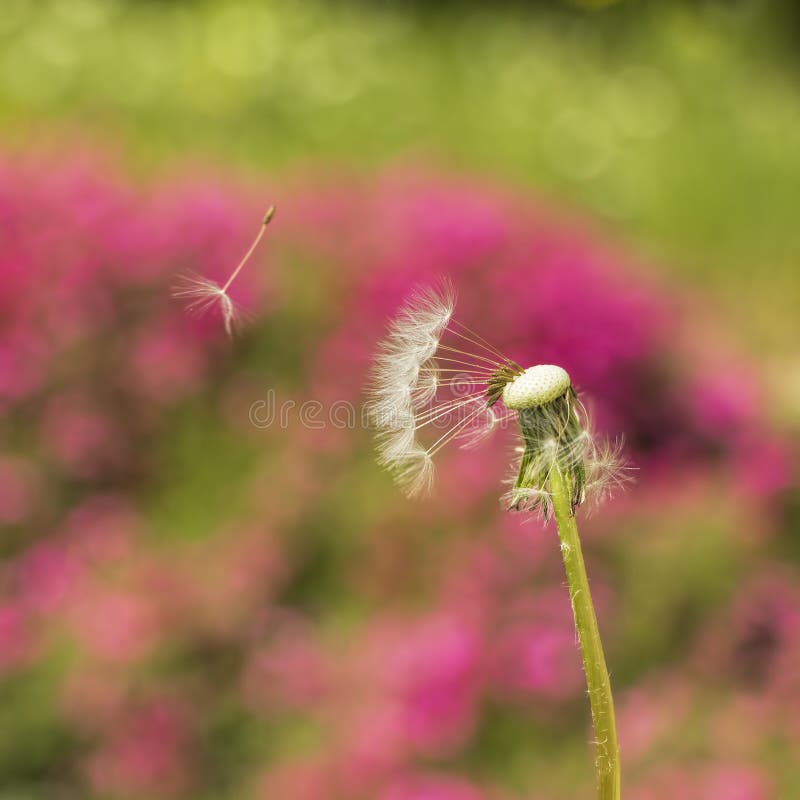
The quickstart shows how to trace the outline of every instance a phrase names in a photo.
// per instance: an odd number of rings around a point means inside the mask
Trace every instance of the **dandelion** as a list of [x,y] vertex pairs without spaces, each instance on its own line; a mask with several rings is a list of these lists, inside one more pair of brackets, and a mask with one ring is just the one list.
[[193,274],[184,275],[173,289],[172,296],[186,302],[186,310],[192,314],[203,315],[218,302],[225,330],[229,337],[233,336],[234,329],[241,319],[241,311],[228,294],[228,290],[257,247],[275,213],[275,207],[271,206],[266,212],[258,233],[247,252],[222,286],[204,276]]
[[470,448],[514,417],[518,419],[521,438],[506,500],[509,511],[538,511],[545,520],[555,517],[588,688],[595,737],[598,796],[601,800],[618,800],[620,791],[619,757],[611,687],[575,521],[575,509],[588,499],[602,500],[627,480],[620,445],[604,442],[592,433],[589,417],[566,371],[558,365],[537,365],[525,369],[466,326],[454,319],[455,297],[451,284],[445,282],[434,288],[418,289],[400,310],[378,350],[370,379],[368,409],[376,431],[378,458],[410,497],[430,490],[434,475],[433,455],[453,440]]
[[390,471],[407,495],[414,497],[431,489],[434,475],[433,455],[455,440],[463,449],[473,447],[517,417],[522,435],[512,487],[506,496],[510,510],[539,510],[547,521],[553,511],[547,477],[556,462],[570,479],[571,510],[588,499],[603,500],[627,480],[619,444],[604,443],[592,433],[589,417],[564,368],[552,365],[537,365],[526,370],[454,317],[455,297],[452,285],[445,280],[438,286],[417,289],[389,326],[388,333],[379,346],[370,377],[367,408],[376,432],[378,461]]

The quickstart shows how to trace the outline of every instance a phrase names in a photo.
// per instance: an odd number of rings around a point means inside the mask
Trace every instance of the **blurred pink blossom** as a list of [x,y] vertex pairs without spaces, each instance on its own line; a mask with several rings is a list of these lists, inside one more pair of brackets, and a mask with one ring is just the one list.
[[257,710],[263,706],[268,713],[270,707],[306,709],[313,714],[315,704],[325,700],[324,695],[330,679],[328,666],[314,630],[308,626],[295,621],[284,623],[262,648],[256,650],[247,663],[242,680],[243,695]]
[[95,654],[111,661],[131,662],[143,658],[156,643],[160,630],[160,622],[153,598],[142,595],[120,592],[86,584],[83,591],[73,604],[70,614],[75,635]]
[[718,765],[709,770],[705,777],[701,796],[710,800],[769,800],[775,796],[769,781],[762,771],[742,764]]
[[20,522],[31,513],[39,487],[36,473],[31,464],[24,459],[0,454],[0,524],[12,524]]
[[124,447],[114,422],[103,410],[79,403],[72,399],[58,397],[50,402],[43,419],[42,437],[56,460],[69,470],[72,475],[83,478],[97,477],[108,466],[125,458]]
[[484,800],[485,796],[478,788],[464,780],[439,776],[418,774],[400,778],[395,781],[380,794],[380,800]]
[[616,701],[620,746],[624,752],[628,763],[633,764],[653,753],[659,742],[673,732],[682,730],[691,707],[692,696],[689,684],[676,677],[665,676],[656,680],[652,680],[625,692],[618,692]]
[[33,546],[26,552],[17,565],[17,579],[19,583],[20,602],[33,611],[50,614],[60,611],[70,593],[77,589],[83,571],[82,566],[71,551],[62,543],[42,542]]
[[188,732],[186,716],[183,710],[173,702],[158,701],[136,713],[119,728],[90,758],[87,767],[91,783],[96,793],[123,796],[144,796],[156,798],[183,796],[190,780],[186,758]]
[[333,800],[339,796],[331,783],[331,777],[325,767],[308,760],[300,762],[289,762],[280,764],[267,771],[259,782],[257,795],[260,800],[273,800],[273,798],[291,798],[291,800]]
[[[605,549],[591,570],[600,616],[615,635],[625,638],[626,582],[615,580],[633,507],[638,537],[654,536],[649,523],[674,503],[695,512],[723,496],[758,517],[793,480],[793,459],[763,417],[755,368],[698,332],[680,298],[583,222],[559,216],[534,200],[488,182],[400,167],[369,176],[315,174],[284,180],[272,244],[235,287],[236,297],[257,314],[250,345],[227,344],[219,320],[190,318],[168,296],[174,275],[187,269],[218,281],[234,266],[275,187],[261,176],[252,187],[223,175],[169,173],[137,187],[109,158],[0,157],[0,409],[26,449],[0,457],[0,521],[14,525],[0,564],[0,672],[41,662],[48,675],[66,648],[75,658],[55,680],[59,719],[85,750],[85,774],[72,787],[74,796],[188,797],[203,780],[205,766],[235,773],[231,781],[272,800],[478,800],[517,796],[470,780],[454,773],[492,723],[488,705],[526,725],[542,713],[560,715],[583,688],[555,532],[499,510],[510,439],[501,432],[478,452],[443,453],[436,495],[416,505],[404,504],[373,467],[367,431],[305,428],[295,416],[286,427],[257,428],[248,419],[248,406],[274,384],[287,400],[349,401],[357,409],[375,341],[412,286],[449,272],[459,290],[459,317],[517,361],[562,363],[591,399],[599,428],[627,436],[626,450],[641,469],[636,494],[585,527],[587,548]],[[781,735],[792,748],[798,732],[800,602],[790,569],[760,569],[755,537],[735,539],[747,522],[736,517],[726,547],[741,560],[742,577],[704,618],[696,637],[666,665],[628,667],[616,685],[625,758],[637,765],[626,791],[632,800],[770,800],[776,788],[759,766],[764,744]],[[215,422],[223,450],[185,442],[173,424],[190,402]],[[684,765],[670,748],[693,713],[708,732],[703,755]],[[284,754],[281,733],[296,726],[309,734],[308,752]],[[695,710],[695,695],[710,684],[718,703]],[[219,728],[233,733],[229,750],[212,746]],[[223,488],[223,503],[205,493],[206,479]],[[196,532],[193,519],[210,516],[215,526]],[[176,475],[171,455],[188,471]]]
[[375,665],[383,671],[389,689],[399,706],[403,733],[413,745],[425,751],[434,752],[453,748],[468,734],[474,722],[481,675],[477,670],[479,659],[479,639],[471,626],[454,617],[437,617],[432,615],[391,641],[385,642],[385,649],[376,660],[383,663]]
[[531,623],[512,626],[500,636],[493,654],[497,672],[495,679],[498,684],[523,695],[528,694],[556,700],[572,695],[580,689],[581,679],[579,660],[576,656],[576,646],[574,632],[567,627],[550,627],[541,624]]

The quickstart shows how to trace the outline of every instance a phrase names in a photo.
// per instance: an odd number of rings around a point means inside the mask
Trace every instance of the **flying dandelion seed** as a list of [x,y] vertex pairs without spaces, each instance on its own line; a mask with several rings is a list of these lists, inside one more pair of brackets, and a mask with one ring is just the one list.
[[255,251],[275,213],[275,207],[271,206],[265,214],[258,233],[245,255],[222,286],[212,280],[196,274],[183,275],[172,291],[172,297],[185,301],[185,308],[190,314],[202,315],[218,303],[227,336],[232,337],[235,329],[241,321],[242,315],[241,310],[228,294],[228,290],[242,269]]

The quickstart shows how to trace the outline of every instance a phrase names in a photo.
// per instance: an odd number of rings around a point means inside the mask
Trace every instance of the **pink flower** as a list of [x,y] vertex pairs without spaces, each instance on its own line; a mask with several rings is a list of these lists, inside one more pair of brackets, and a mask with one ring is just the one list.
[[41,542],[28,550],[22,557],[17,565],[20,600],[33,611],[49,614],[59,611],[70,593],[78,587],[78,582],[82,574],[82,565],[64,544]]
[[90,781],[95,791],[101,794],[111,794],[124,796],[171,797],[182,795],[189,783],[188,766],[185,762],[188,739],[187,721],[183,710],[173,702],[162,701],[153,703],[131,717],[109,738],[101,744],[88,760],[87,769]]
[[474,723],[479,682],[479,640],[471,627],[454,617],[430,616],[389,643],[381,659],[389,689],[400,709],[402,729],[409,742],[422,750],[434,752],[451,749],[471,733]]
[[106,468],[125,459],[124,447],[115,424],[105,411],[72,398],[59,397],[50,402],[44,418],[42,435],[48,448],[58,462],[64,465],[73,475],[88,478],[97,477]]
[[76,557],[92,565],[98,565],[118,562],[131,554],[142,531],[141,521],[128,500],[120,494],[98,492],[87,497],[80,503],[72,507],[64,524],[63,533]]
[[305,709],[313,714],[316,704],[323,701],[329,678],[327,665],[314,630],[298,621],[293,621],[281,626],[268,643],[254,653],[247,664],[242,680],[243,693],[248,702],[256,707]]
[[558,627],[532,622],[513,625],[502,633],[493,650],[492,659],[496,666],[495,680],[501,685],[519,694],[553,700],[563,699],[578,692],[582,684],[582,675],[580,669],[580,656],[576,646],[574,631],[567,626]]
[[141,595],[106,590],[86,585],[82,594],[76,599],[71,612],[72,624],[78,637],[92,652],[110,661],[121,662],[137,661],[144,657],[154,645],[160,632],[160,624],[152,598]]
[[716,766],[710,770],[704,778],[701,796],[710,800],[769,800],[775,796],[769,782],[764,774],[758,769],[744,765],[732,765]]
[[681,730],[691,706],[692,696],[690,683],[666,676],[616,694],[618,728],[621,748],[625,753],[627,762],[633,764],[653,753],[659,742],[672,732]]
[[261,800],[273,800],[273,798],[284,798],[294,800],[333,800],[339,796],[328,772],[323,766],[312,761],[282,763],[268,771],[259,782],[257,797]]
[[23,459],[0,454],[0,524],[8,525],[22,522],[32,511],[38,488],[37,476],[31,465]]
[[192,392],[202,378],[205,370],[205,357],[176,320],[165,324],[155,324],[141,334],[132,342],[130,356],[130,371],[125,377],[126,388],[135,396],[159,405],[170,404],[180,397]]
[[[31,331],[26,331],[20,326],[0,334],[0,409],[8,408],[38,390],[46,378],[46,365],[49,349],[40,336]],[[3,269],[0,265],[0,277]]]
[[380,794],[380,800],[484,800],[485,796],[476,786],[462,779],[431,775],[420,775],[405,776],[396,780]]

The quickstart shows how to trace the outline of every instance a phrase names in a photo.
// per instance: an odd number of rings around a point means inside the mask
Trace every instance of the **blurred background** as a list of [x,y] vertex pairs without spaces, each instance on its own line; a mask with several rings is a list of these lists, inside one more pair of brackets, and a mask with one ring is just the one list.
[[[416,283],[447,273],[459,291],[458,318],[522,363],[562,363],[591,402],[600,429],[624,437],[637,484],[580,522],[618,707],[626,799],[765,800],[800,797],[800,503],[795,480],[800,418],[799,292],[800,206],[800,13],[795,2],[472,2],[2,0],[0,27],[0,800],[247,798],[274,800],[569,800],[593,793],[590,717],[554,528],[504,511],[498,502],[513,437],[503,431],[477,451],[442,450],[436,490],[426,501],[407,502],[374,462],[370,432],[340,409],[360,406],[372,351],[392,313]],[[169,295],[177,276],[190,270],[221,281],[239,261],[269,204],[279,207],[261,248],[231,290],[250,322],[229,342],[219,316],[190,317]],[[309,425],[296,411],[306,399],[323,403],[324,425]],[[285,418],[264,422],[269,403],[285,404]]]

